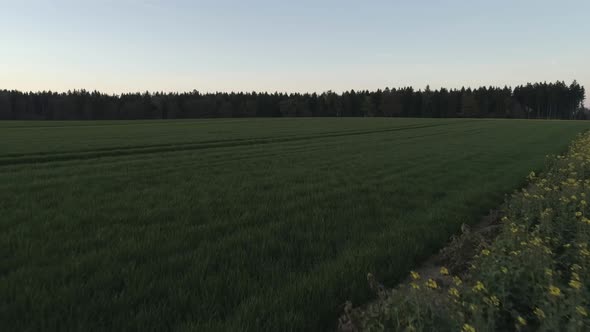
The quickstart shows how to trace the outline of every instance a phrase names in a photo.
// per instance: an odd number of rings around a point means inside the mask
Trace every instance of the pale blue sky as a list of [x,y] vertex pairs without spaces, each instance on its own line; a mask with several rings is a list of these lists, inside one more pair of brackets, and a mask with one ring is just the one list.
[[70,1],[16,1],[0,0],[0,89],[41,90],[95,89],[114,93],[145,90],[184,91],[195,89],[203,91],[311,91],[367,89],[412,85],[418,88],[447,86],[514,85],[532,81],[577,80],[590,88],[590,0],[534,0],[362,1],[335,0],[261,1],[171,1],[150,0]]

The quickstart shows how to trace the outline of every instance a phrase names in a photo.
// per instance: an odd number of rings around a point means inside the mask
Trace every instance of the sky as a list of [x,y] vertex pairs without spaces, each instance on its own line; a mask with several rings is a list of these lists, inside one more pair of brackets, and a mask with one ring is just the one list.
[[259,91],[310,92],[360,90],[405,86],[424,87],[498,86],[523,84],[527,82],[564,80],[568,83],[575,79],[590,88],[590,0],[455,0],[389,1],[309,0],[189,1],[179,0],[29,1],[0,0],[0,89],[68,91],[75,89],[98,90],[110,93],[145,91]]

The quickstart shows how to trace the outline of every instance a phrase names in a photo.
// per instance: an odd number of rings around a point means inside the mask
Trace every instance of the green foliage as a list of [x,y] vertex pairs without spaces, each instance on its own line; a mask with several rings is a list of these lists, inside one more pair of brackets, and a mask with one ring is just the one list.
[[331,330],[346,298],[360,304],[372,298],[363,276],[366,271],[377,271],[389,286],[401,280],[415,264],[435,252],[464,224],[477,220],[490,208],[501,203],[505,193],[521,185],[523,176],[543,165],[544,154],[562,152],[575,134],[589,127],[585,122],[552,121],[368,119],[241,119],[184,121],[92,122],[0,122],[0,325],[5,330],[81,331],[104,330],[254,331]]
[[421,279],[418,274],[412,273],[413,281],[379,300],[364,310],[346,309],[342,326],[354,326],[360,330],[373,331],[389,330],[396,331],[524,331],[590,331],[590,224],[588,202],[590,191],[590,132],[578,137],[564,156],[550,157],[548,170],[538,178],[533,171],[529,176],[530,184],[523,190],[515,193],[507,200],[500,233],[490,245],[482,241],[483,247],[475,256],[467,273],[462,279],[456,276],[451,278],[445,276],[446,271],[442,271],[441,279],[448,281],[434,284]]

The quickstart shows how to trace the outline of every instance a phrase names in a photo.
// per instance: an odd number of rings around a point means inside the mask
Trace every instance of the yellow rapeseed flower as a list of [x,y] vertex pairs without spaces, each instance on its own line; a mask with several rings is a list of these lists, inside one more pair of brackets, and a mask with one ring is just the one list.
[[512,233],[517,233],[518,231],[518,227],[515,225],[517,224],[511,223],[510,227],[511,227],[510,229]]
[[577,290],[581,289],[582,285],[582,283],[580,281],[571,279],[569,283],[569,286]]
[[561,295],[561,290],[557,287],[553,285],[550,285],[549,287],[549,291],[550,295],[558,297]]
[[486,256],[490,255],[491,251],[490,253],[490,250],[487,249],[483,249],[481,252],[482,255]]
[[533,312],[539,319],[543,319],[547,317],[546,316],[543,310],[537,307]]
[[500,303],[499,299],[495,296],[493,295],[489,297],[484,297],[484,299],[483,299],[486,304],[491,305],[498,307]]
[[484,285],[481,281],[477,281],[474,287],[473,286],[473,291],[477,292],[484,291],[486,290],[484,289],[486,289]]
[[508,271],[508,269],[504,266],[503,265],[500,269],[502,273],[506,274]]
[[459,277],[455,276],[453,277],[453,281],[456,286],[460,286],[462,284],[462,280]]
[[582,212],[578,211],[575,213],[576,218],[577,217],[581,217],[582,216]]
[[553,271],[551,269],[545,268],[545,275],[551,277],[553,276]]
[[530,243],[536,246],[541,246],[543,243],[542,239],[538,237],[534,237],[533,240],[530,241]]
[[588,315],[588,313],[585,308],[581,306],[577,306],[576,309],[577,313],[581,315],[582,316],[587,317]]
[[462,326],[462,331],[465,332],[476,332],[476,329],[472,326],[466,323]]
[[518,316],[517,319],[518,323],[523,326],[526,326],[527,324],[526,318],[525,320],[522,316]]
[[498,306],[499,306],[500,302],[498,298],[494,295],[493,294],[490,298],[491,301],[493,305]]
[[420,274],[414,271],[411,271],[410,274],[411,274],[411,278],[414,280],[416,280],[420,279]]
[[453,288],[450,288],[448,292],[451,296],[458,297],[460,296],[460,294],[457,288],[451,287]]
[[441,275],[449,275],[449,270],[445,267],[441,267],[439,272],[440,272]]
[[409,284],[411,285],[410,286],[414,289],[420,289],[420,286],[417,284],[413,282]]
[[426,281],[426,286],[429,288],[433,289],[437,289],[438,287],[438,285],[436,281],[432,279],[428,279],[427,283]]

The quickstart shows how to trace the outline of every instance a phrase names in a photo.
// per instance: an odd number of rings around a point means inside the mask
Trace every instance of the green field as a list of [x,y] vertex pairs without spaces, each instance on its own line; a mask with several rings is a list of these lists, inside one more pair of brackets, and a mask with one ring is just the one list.
[[371,298],[365,274],[372,271],[389,286],[400,280],[415,265],[442,246],[465,223],[477,222],[480,217],[503,201],[505,194],[520,186],[531,169],[542,169],[546,154],[562,152],[576,134],[590,127],[590,123],[562,121],[393,119],[251,119],[113,122],[0,122],[0,329],[6,331],[110,331],[321,330],[334,329],[341,306],[347,298],[358,304]]

